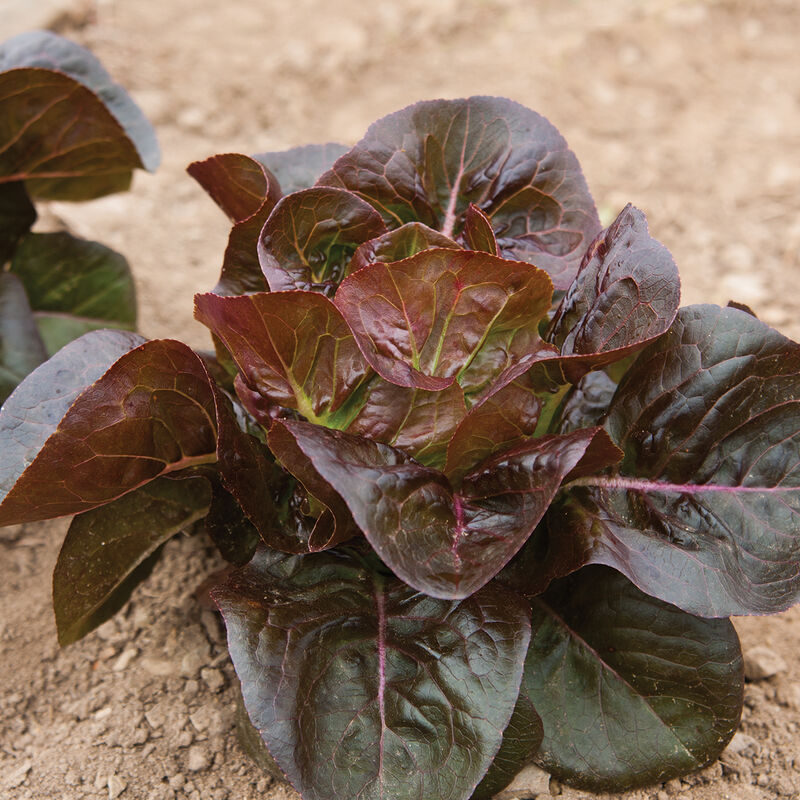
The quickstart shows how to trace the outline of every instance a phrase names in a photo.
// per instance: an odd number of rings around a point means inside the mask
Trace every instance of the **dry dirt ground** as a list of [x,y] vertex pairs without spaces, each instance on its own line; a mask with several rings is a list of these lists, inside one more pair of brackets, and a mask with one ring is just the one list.
[[[647,212],[653,234],[671,249],[682,272],[684,302],[739,300],[795,339],[800,336],[800,4],[790,0],[283,0],[0,0],[0,39],[32,23],[46,24],[92,48],[156,123],[165,163],[156,176],[139,176],[131,193],[78,206],[56,205],[52,210],[80,233],[107,243],[128,255],[138,280],[142,331],[152,337],[174,336],[202,348],[209,344],[202,328],[191,320],[192,293],[214,285],[227,233],[227,222],[183,170],[189,161],[222,151],[256,152],[327,140],[353,143],[373,119],[418,99],[483,94],[507,95],[545,114],[561,129],[578,155],[605,221],[630,200]],[[49,580],[65,523],[0,530],[0,796],[6,800],[105,798],[128,800],[296,800],[296,795],[266,778],[246,761],[232,734],[232,674],[215,614],[201,611],[193,591],[215,561],[198,536],[173,540],[150,581],[140,588],[123,614],[78,644],[59,652],[49,605]],[[621,800],[761,800],[800,797],[800,612],[737,622],[745,651],[764,645],[786,661],[778,676],[748,683],[743,732],[721,762],[697,776],[621,795]],[[540,797],[589,797],[552,782]]]

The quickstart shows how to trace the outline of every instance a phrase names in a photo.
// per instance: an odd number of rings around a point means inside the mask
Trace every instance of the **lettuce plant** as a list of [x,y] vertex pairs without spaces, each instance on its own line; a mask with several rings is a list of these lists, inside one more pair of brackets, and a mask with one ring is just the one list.
[[45,31],[23,34],[0,44],[0,402],[4,401],[22,378],[68,342],[88,331],[106,327],[135,328],[136,308],[133,280],[125,258],[102,244],[77,238],[67,232],[30,233],[37,216],[32,200],[88,200],[129,188],[134,168],[155,169],[160,157],[153,129],[122,87],[113,82],[98,60],[85,49],[54,34]]
[[74,642],[121,606],[171,536],[198,520],[233,566],[214,588],[252,729],[244,730],[306,799],[490,798],[530,759],[573,786],[614,791],[678,776],[714,761],[739,725],[743,691],[742,657],[730,615],[775,613],[793,605],[800,591],[800,347],[738,307],[680,306],[678,271],[667,249],[650,236],[643,213],[629,206],[603,231],[575,155],[545,118],[506,99],[477,97],[420,103],[377,121],[351,150],[332,145],[257,155],[224,154],[191,165],[189,171],[234,222],[216,290],[196,296],[196,316],[212,331],[217,356],[198,355],[180,342],[107,331],[92,332],[67,345],[23,382],[2,409],[1,525],[75,514],[54,571],[54,604],[60,642]]

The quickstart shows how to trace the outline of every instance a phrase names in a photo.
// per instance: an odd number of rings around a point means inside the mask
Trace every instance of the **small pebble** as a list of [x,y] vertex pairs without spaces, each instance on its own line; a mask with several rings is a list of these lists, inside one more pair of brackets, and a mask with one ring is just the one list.
[[733,737],[727,747],[725,752],[737,755],[742,755],[749,751],[754,752],[758,752],[760,747],[756,739],[751,736],[739,730]]
[[201,670],[201,678],[212,692],[218,692],[224,685],[224,677],[219,669],[205,668]]
[[145,657],[141,659],[141,665],[144,670],[150,674],[157,677],[167,677],[175,674],[176,670],[173,662],[167,660],[150,658]]
[[108,784],[108,794],[109,800],[114,800],[122,794],[127,787],[127,783],[122,778],[115,774],[113,774],[108,777],[107,786]]
[[550,774],[534,765],[528,765],[520,771],[508,787],[497,794],[492,800],[513,800],[517,798],[534,796],[538,794],[549,793]]
[[205,748],[199,745],[195,745],[189,748],[187,764],[189,771],[196,772],[206,769],[209,765],[209,760]]
[[135,648],[129,648],[124,650],[116,660],[112,667],[112,671],[117,672],[124,671],[138,654],[138,650]]
[[744,654],[744,666],[746,678],[752,681],[762,680],[787,671],[788,666],[785,660],[773,650],[765,646],[757,646],[747,650]]

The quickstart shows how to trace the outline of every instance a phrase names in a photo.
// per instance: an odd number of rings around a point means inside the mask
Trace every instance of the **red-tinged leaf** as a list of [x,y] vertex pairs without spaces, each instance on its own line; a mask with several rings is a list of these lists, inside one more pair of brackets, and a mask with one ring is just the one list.
[[486,584],[519,550],[544,514],[565,476],[577,467],[595,437],[606,452],[608,465],[616,462],[620,455],[601,428],[571,434],[538,438],[483,462],[479,468],[466,477],[457,493],[442,472],[420,465],[400,450],[359,437],[301,422],[278,420],[270,431],[270,446],[279,431],[281,440],[292,441],[323,481],[342,497],[358,526],[383,561],[406,583],[434,597],[465,598]]
[[401,449],[424,465],[442,468],[445,462],[447,446],[467,412],[463,392],[457,384],[436,392],[399,386],[388,382],[378,376],[374,376],[360,393],[364,399],[364,404],[347,428],[347,432],[367,437],[376,441]]
[[627,575],[642,591],[703,617],[773,613],[787,608],[800,598],[797,564],[800,547],[800,347],[741,310],[696,305],[681,310],[670,331],[643,351],[618,387],[605,425],[626,455],[617,474],[584,477],[574,482],[548,516],[552,544],[549,561],[572,559],[575,566],[588,562],[609,564]]
[[330,300],[316,292],[279,292],[230,297],[208,294],[196,296],[196,317],[221,339],[234,358],[248,386],[273,402],[287,408],[296,410],[312,421],[337,425],[337,413],[347,415],[341,407],[370,372],[344,319]]
[[25,180],[32,195],[52,199],[87,199],[127,188],[130,183],[132,170],[139,167],[154,171],[161,159],[153,129],[122,87],[114,82],[96,58],[80,46],[49,32],[40,31],[18,35],[0,45],[0,181]]
[[347,277],[338,290],[334,301],[352,330],[367,361],[383,378],[399,385],[437,391],[458,382],[467,393],[478,392],[515,361],[539,350],[541,343],[538,332],[539,321],[549,311],[553,285],[545,272],[525,263],[508,261],[480,252],[432,248],[399,262],[371,265]]
[[575,279],[565,295],[553,319],[548,339],[559,347],[563,357],[558,364],[570,382],[575,383],[590,369],[618,361],[639,351],[649,342],[666,332],[677,314],[680,297],[680,283],[677,268],[668,250],[649,235],[644,213],[628,204],[612,225],[597,238],[588,249]]
[[[551,382],[544,370],[531,369],[509,383],[501,382],[492,386],[478,398],[473,406],[454,431],[447,447],[445,472],[453,483],[457,485],[461,478],[482,460],[494,453],[503,451],[534,435],[543,409],[558,396],[558,387]],[[546,357],[550,351],[545,347],[541,352]]]
[[207,160],[193,162],[186,168],[189,175],[195,179],[229,218],[235,223],[240,222],[256,214],[261,208],[266,198],[270,196],[274,204],[281,195],[276,187],[277,180],[272,177],[262,164],[246,155],[233,153],[210,156]]
[[211,500],[211,487],[206,477],[194,476],[176,480],[165,478],[158,479],[104,506],[78,515],[72,522],[60,552],[53,576],[53,602],[59,643],[64,646],[80,639],[115,614],[128,599],[132,590],[146,575],[149,560],[167,540],[207,514]]
[[71,343],[29,375],[3,405],[0,415],[0,442],[4,456],[0,461],[0,499],[6,496],[27,466],[33,462],[46,441],[55,431],[61,420],[72,404],[83,391],[101,377],[117,359],[146,341],[138,334],[116,331],[98,331],[90,333]]
[[493,584],[461,602],[437,600],[418,593],[352,554],[335,552],[293,558],[261,550],[244,570],[237,571],[213,593],[226,621],[229,651],[241,682],[245,708],[278,765],[305,800],[346,800],[409,797],[443,800],[467,800],[490,765],[514,710],[529,635],[528,612],[514,595]]
[[487,97],[472,98],[421,102],[379,120],[371,126],[362,140],[348,153],[342,156],[318,182],[323,185],[340,186],[358,194],[378,209],[391,228],[417,220],[451,238],[461,234],[468,206],[473,202],[490,221],[503,256],[536,264],[552,275],[556,289],[567,289],[587,245],[601,230],[596,210],[575,156],[555,128],[540,115],[508,99]]
[[529,697],[543,721],[544,738],[537,761],[561,781],[590,790],[617,793],[636,786],[667,781],[703,767],[716,760],[735,732],[741,715],[744,684],[742,657],[736,633],[729,620],[702,620],[641,592],[617,571],[593,566],[553,585],[547,593],[532,600],[533,632],[520,696]]
[[368,203],[351,193],[341,189],[318,187],[295,192],[281,199],[268,218],[258,241],[258,255],[262,270],[272,291],[280,291],[296,289],[307,290],[314,289],[331,293],[347,272],[348,263],[359,245],[386,232],[382,217]]
[[[123,355],[69,405],[59,423],[49,418],[47,428],[30,442],[24,432],[36,425],[28,405],[34,389],[40,387],[44,378],[61,372],[59,364],[73,370],[74,356],[87,349],[94,360],[89,333],[75,344],[84,343],[82,349],[69,346],[27,378],[0,413],[0,432],[13,448],[21,438],[15,428],[20,419],[25,445],[22,465],[11,470],[9,477],[0,484],[7,491],[0,504],[0,526],[79,513],[103,505],[162,475],[190,466],[216,461],[216,428],[213,392],[201,360],[186,345],[170,340],[148,341]],[[75,376],[64,375],[67,385],[75,385]],[[41,399],[34,395],[34,405]]]
[[40,335],[23,285],[17,276],[7,272],[0,271],[0,405],[4,402],[26,375],[34,370],[47,359],[47,351]]
[[0,183],[0,266],[4,264],[13,254],[20,239],[30,230],[37,218],[37,213],[26,191],[22,181],[7,183]]
[[213,292],[222,295],[237,295],[266,290],[267,286],[258,261],[257,246],[260,231],[281,196],[279,183],[273,174],[258,161],[242,154],[221,154],[189,165],[187,171],[208,193],[220,207],[234,222],[225,252],[220,279]]
[[278,178],[282,193],[286,195],[313,186],[320,175],[330,168],[336,160],[348,150],[346,146],[334,143],[313,144],[296,147],[283,151],[259,153],[251,156],[266,167]]
[[419,222],[410,222],[362,244],[355,252],[347,270],[348,274],[376,262],[386,263],[401,260],[431,248],[439,248],[462,249],[454,240]]
[[488,771],[475,790],[470,800],[489,800],[508,786],[522,769],[533,760],[541,745],[544,733],[541,719],[528,697],[520,694],[510,721],[504,732],[501,746]]
[[559,433],[566,433],[583,428],[592,427],[603,424],[617,386],[617,385],[607,373],[601,370],[596,370],[588,373],[574,386],[565,403],[561,415],[559,429]]
[[272,426],[268,435],[268,441],[270,448],[283,468],[293,475],[305,488],[307,495],[323,507],[316,519],[304,519],[297,529],[297,538],[305,544],[302,550],[298,548],[293,552],[311,552],[325,550],[351,538],[358,534],[358,529],[344,500],[316,468],[315,464],[299,446],[295,438],[278,422]]
[[500,255],[495,235],[489,220],[483,212],[471,202],[465,214],[464,225],[462,236],[465,244],[469,249],[488,253],[492,255]]

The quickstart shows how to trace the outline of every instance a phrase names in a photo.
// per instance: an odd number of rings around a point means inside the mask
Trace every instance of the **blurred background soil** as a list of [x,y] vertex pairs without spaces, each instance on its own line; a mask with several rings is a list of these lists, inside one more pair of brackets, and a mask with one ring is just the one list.
[[[684,303],[740,301],[792,338],[800,338],[800,8],[796,0],[369,0],[232,0],[0,0],[0,40],[34,26],[47,26],[91,48],[138,102],[157,128],[165,159],[156,176],[138,175],[131,193],[80,205],[52,204],[47,214],[65,221],[79,234],[105,242],[128,256],[138,281],[141,331],[151,337],[174,337],[206,349],[205,330],[192,320],[192,295],[215,284],[229,228],[225,218],[184,171],[188,162],[220,152],[256,152],[321,141],[355,142],[374,119],[420,99],[485,94],[508,96],[544,114],[561,130],[580,159],[605,224],[629,201],[646,211],[652,234],[671,248],[682,274]],[[199,607],[193,591],[217,562],[200,537],[182,536],[168,546],[163,560],[120,617],[64,652],[57,647],[50,606],[50,576],[66,523],[0,529],[0,797],[9,800],[103,798],[130,800],[297,800],[291,791],[267,779],[248,763],[232,735],[232,674],[217,617]],[[718,764],[695,776],[617,796],[626,800],[762,800],[800,797],[800,612],[736,622],[753,674],[773,673],[748,683],[743,728]],[[582,798],[585,794],[546,781],[519,796]]]

